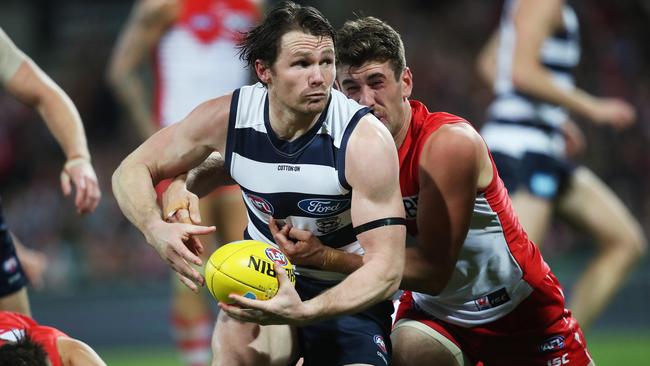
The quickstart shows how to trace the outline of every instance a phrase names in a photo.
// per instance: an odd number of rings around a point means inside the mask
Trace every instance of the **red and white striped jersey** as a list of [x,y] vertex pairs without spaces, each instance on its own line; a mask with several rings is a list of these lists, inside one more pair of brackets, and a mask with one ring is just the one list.
[[[470,227],[451,278],[445,289],[437,296],[413,292],[413,297],[418,307],[441,320],[468,327],[493,321],[506,315],[528,296],[550,270],[537,248],[528,238],[517,219],[503,183],[499,177],[493,162],[493,180],[484,190],[477,192]],[[409,235],[417,235],[417,208],[419,188],[418,166],[422,149],[429,136],[443,125],[453,123],[469,123],[462,118],[446,113],[430,113],[424,105],[417,101],[411,101],[412,117],[405,141],[399,148],[401,190],[406,211]]]
[[255,4],[249,0],[183,0],[179,17],[162,38],[155,52],[155,96],[154,115],[161,128],[182,119],[195,107],[206,100],[226,94],[243,85],[248,84],[250,75],[243,62],[239,60],[236,47],[239,37],[255,25],[260,15]]

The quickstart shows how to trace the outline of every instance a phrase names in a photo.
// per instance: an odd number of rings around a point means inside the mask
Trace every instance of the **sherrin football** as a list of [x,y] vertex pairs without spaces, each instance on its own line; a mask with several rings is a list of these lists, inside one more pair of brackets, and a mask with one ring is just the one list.
[[206,285],[213,297],[221,302],[228,303],[234,302],[227,296],[232,293],[238,294],[252,299],[267,300],[271,298],[278,292],[278,282],[272,262],[278,262],[286,271],[291,282],[295,285],[295,275],[293,267],[286,256],[278,249],[269,244],[253,240],[243,240],[223,245],[212,254],[205,266],[205,273]]

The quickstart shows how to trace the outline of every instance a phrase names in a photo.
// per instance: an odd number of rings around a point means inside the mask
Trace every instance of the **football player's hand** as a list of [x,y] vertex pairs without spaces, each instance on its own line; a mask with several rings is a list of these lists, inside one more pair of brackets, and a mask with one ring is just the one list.
[[632,125],[636,119],[636,112],[631,104],[619,98],[597,98],[596,101],[591,109],[591,119],[598,124],[605,124],[610,125],[619,130],[622,130]]
[[231,317],[240,321],[256,323],[262,325],[284,324],[297,326],[307,324],[312,320],[313,316],[311,309],[307,302],[303,302],[297,292],[287,275],[285,269],[277,263],[274,263],[274,269],[277,275],[279,286],[277,294],[269,300],[257,300],[248,298],[234,294],[230,294],[229,298],[235,302],[233,304],[219,303],[220,308]]
[[271,218],[269,222],[269,227],[274,239],[276,243],[282,251],[294,265],[295,264],[317,268],[322,268],[325,261],[326,248],[322,243],[312,232],[295,228],[289,224],[285,224],[280,230],[275,219]]
[[205,285],[205,279],[192,265],[202,266],[202,261],[198,256],[190,250],[187,243],[191,241],[195,235],[203,235],[212,233],[217,229],[213,226],[208,227],[183,223],[169,223],[161,220],[152,224],[149,228],[147,238],[148,243],[154,247],[162,259],[166,261],[171,268],[178,273],[179,280],[193,291],[198,293],[199,287]]
[[75,205],[79,214],[91,213],[95,210],[99,203],[101,197],[101,193],[96,175],[88,157],[79,157],[68,160],[65,164],[60,175],[61,187],[64,195],[69,196],[72,191],[72,185],[74,185],[76,191],[75,200]]
[[[191,192],[187,190],[185,182],[186,175],[178,175],[171,183],[162,195],[163,217],[167,222],[174,223],[201,224],[201,220],[199,206],[199,200],[197,196]],[[199,255],[204,252],[204,248],[199,238],[195,236],[191,236],[185,243],[192,253]]]

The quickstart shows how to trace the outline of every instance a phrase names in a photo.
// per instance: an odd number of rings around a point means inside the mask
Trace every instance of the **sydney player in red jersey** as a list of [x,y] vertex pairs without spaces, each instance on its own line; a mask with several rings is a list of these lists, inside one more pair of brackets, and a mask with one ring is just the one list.
[[[250,73],[238,58],[236,46],[241,34],[256,24],[260,16],[259,7],[263,0],[142,0],[137,2],[113,53],[109,68],[109,81],[118,99],[131,119],[140,138],[146,139],[159,129],[181,120],[196,106],[206,100],[228,93],[249,81]],[[173,333],[186,365],[206,365],[210,357],[210,338],[213,324],[211,312],[204,296],[198,296],[176,282],[172,299],[172,323]],[[241,239],[246,223],[246,215],[239,188],[232,185],[218,190],[202,203],[203,221],[217,225],[219,240],[225,243]],[[151,62],[154,81],[151,99],[147,97],[145,75],[141,69],[147,62]],[[211,249],[215,240],[211,238],[204,243]],[[158,188],[159,193],[163,191],[167,183],[163,181]],[[153,98],[153,108],[147,103]]]
[[4,311],[0,311],[0,365],[87,366],[102,366],[106,365],[95,351],[85,343],[70,337],[56,328],[40,325],[31,318],[22,314]]

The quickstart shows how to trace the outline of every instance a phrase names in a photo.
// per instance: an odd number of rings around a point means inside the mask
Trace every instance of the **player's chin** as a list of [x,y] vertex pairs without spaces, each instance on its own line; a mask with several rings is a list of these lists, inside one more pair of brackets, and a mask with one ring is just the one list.
[[326,105],[327,99],[323,98],[324,99],[312,99],[307,101],[304,106],[306,114],[307,113],[319,113],[324,110],[324,109]]

